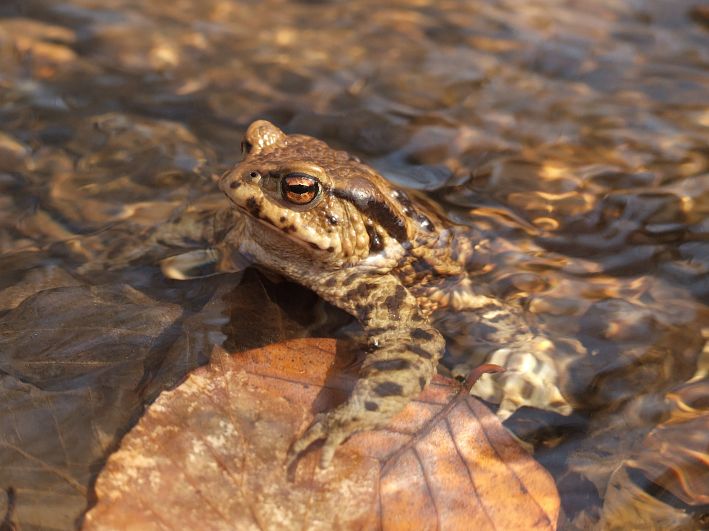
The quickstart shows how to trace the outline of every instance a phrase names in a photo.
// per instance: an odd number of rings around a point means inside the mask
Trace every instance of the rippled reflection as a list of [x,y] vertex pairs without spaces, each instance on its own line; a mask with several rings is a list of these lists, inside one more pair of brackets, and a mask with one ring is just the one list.
[[[175,322],[153,327],[161,340],[179,331],[184,319],[237,281],[214,280],[185,288],[161,279],[155,263],[178,249],[197,245],[203,233],[186,227],[155,239],[155,229],[189,214],[208,219],[222,204],[214,179],[239,158],[240,135],[252,118],[268,118],[290,132],[312,134],[363,157],[396,183],[423,190],[451,219],[471,227],[500,248],[492,261],[475,265],[482,279],[509,302],[523,304],[558,345],[555,358],[564,391],[578,411],[569,418],[521,410],[507,424],[536,447],[536,456],[554,473],[563,498],[566,530],[601,522],[624,526],[638,510],[669,526],[700,526],[707,511],[706,383],[709,276],[709,111],[709,17],[698,1],[644,2],[629,0],[512,2],[508,0],[356,2],[189,0],[33,0],[0,4],[0,316],[6,355],[0,362],[0,397],[16,409],[20,395],[1,390],[21,382],[33,382],[32,369],[14,346],[31,344],[38,317],[21,304],[32,297],[38,308],[56,308],[43,301],[56,288],[73,288],[78,306],[90,299],[93,285],[117,294],[139,289],[148,299],[111,299],[111,304],[168,305]],[[268,280],[250,280],[235,297],[234,316],[254,313],[262,297],[278,301],[267,307],[286,323],[269,331],[270,340],[303,333],[331,318],[330,334],[343,323],[331,308],[319,308],[308,322],[295,318]],[[134,384],[137,405],[167,382],[163,366],[151,358]],[[127,419],[106,423],[91,456],[98,462]],[[83,496],[63,504],[67,527],[85,506]],[[26,485],[29,475],[0,472],[0,487]],[[199,363],[199,355],[177,355],[170,357],[183,372]],[[119,371],[109,382],[116,389],[132,380]],[[18,457],[0,449],[0,470]],[[71,476],[87,485],[89,466]],[[20,497],[18,516],[33,522]],[[11,433],[12,421],[3,417],[1,433]],[[31,392],[50,393],[46,385]]]

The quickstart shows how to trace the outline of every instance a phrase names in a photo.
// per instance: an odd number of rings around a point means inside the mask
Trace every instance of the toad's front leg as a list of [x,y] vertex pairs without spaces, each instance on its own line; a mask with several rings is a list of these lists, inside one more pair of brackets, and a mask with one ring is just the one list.
[[445,342],[439,332],[431,326],[416,306],[415,298],[401,285],[397,285],[395,290],[388,296],[375,300],[368,297],[366,314],[359,315],[369,334],[370,351],[363,363],[360,376],[348,400],[335,409],[318,415],[313,423],[291,448],[290,457],[291,461],[317,440],[324,440],[321,457],[321,467],[328,467],[338,446],[354,433],[381,426],[402,408],[426,386],[436,372],[437,363],[443,353]]

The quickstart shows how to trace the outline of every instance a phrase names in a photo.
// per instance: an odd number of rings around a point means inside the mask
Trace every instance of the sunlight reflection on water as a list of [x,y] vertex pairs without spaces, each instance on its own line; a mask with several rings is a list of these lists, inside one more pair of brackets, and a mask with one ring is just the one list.
[[[682,410],[687,431],[709,433],[706,337],[709,255],[709,153],[707,149],[709,36],[705,19],[690,0],[669,3],[608,0],[592,2],[427,1],[291,2],[69,0],[58,2],[5,3],[0,13],[0,317],[17,325],[19,303],[49,288],[92,285],[133,286],[164,304],[177,304],[196,312],[211,291],[183,293],[161,280],[154,265],[169,249],[146,246],[151,229],[186,208],[209,210],[220,204],[213,178],[239,158],[240,134],[253,118],[268,118],[289,131],[310,134],[356,153],[399,184],[427,190],[452,219],[509,242],[509,251],[487,266],[488,278],[507,299],[520,301],[568,346],[557,355],[565,390],[580,410],[571,420],[518,414],[507,424],[537,446],[537,458],[555,474],[567,516],[561,527],[576,530],[605,517],[605,525],[627,523],[623,507],[642,507],[669,525],[687,524],[685,513],[705,509],[707,493],[694,478],[688,495],[651,466],[662,436],[689,455],[692,444],[706,450],[706,436],[680,438],[671,426]],[[614,474],[604,517],[603,502],[610,476],[628,458],[670,494],[619,499],[624,484],[642,488],[624,468]],[[706,474],[706,461],[677,458],[667,464],[679,478]],[[32,382],[28,369],[13,355],[0,361],[1,373]],[[684,410],[675,404],[686,391],[705,397]],[[84,501],[73,501],[65,525],[80,513]],[[122,418],[106,429],[110,434],[126,425]],[[90,450],[99,459],[103,444]]]

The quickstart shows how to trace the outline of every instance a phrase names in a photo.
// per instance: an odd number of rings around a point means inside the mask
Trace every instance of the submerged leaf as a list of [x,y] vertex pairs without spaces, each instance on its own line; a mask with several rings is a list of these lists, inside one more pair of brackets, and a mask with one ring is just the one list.
[[384,428],[356,434],[339,449],[330,468],[323,470],[318,467],[319,452],[306,453],[294,470],[286,470],[286,454],[291,443],[319,411],[328,410],[345,399],[356,379],[356,360],[350,351],[336,354],[333,340],[296,340],[231,356],[216,348],[209,366],[196,370],[181,386],[160,396],[111,457],[96,484],[98,503],[86,516],[85,529],[119,529],[157,525],[172,528],[200,527],[329,529],[334,528],[516,528],[554,529],[558,514],[558,495],[551,477],[508,435],[495,416],[478,401],[462,392],[458,382],[439,377]]
[[611,478],[604,505],[604,526],[616,528],[627,527],[631,521],[636,525],[656,526],[660,528],[685,529],[705,528],[709,502],[709,401],[709,378],[682,385],[666,396],[673,407],[669,417],[646,436],[635,455],[616,471]]
[[685,385],[668,395],[676,407],[669,418],[650,432],[644,441],[642,450],[638,456],[629,462],[628,466],[638,469],[651,481],[668,491],[688,505],[697,506],[709,506],[709,399],[709,379]]
[[145,366],[151,358],[162,356],[173,324],[181,312],[176,305],[160,303],[127,286],[109,287],[68,287],[43,291],[29,298],[0,319],[0,500],[0,518],[7,512],[7,519],[21,528],[70,529],[85,509],[87,494],[99,464],[115,442],[114,437],[126,429],[143,404],[137,389],[144,376]]

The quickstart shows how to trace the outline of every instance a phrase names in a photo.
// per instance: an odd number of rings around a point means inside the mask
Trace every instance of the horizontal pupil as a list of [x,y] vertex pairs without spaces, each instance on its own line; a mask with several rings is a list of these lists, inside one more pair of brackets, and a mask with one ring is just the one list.
[[315,191],[317,185],[307,185],[298,184],[294,185],[289,185],[288,188],[290,192],[300,195]]

